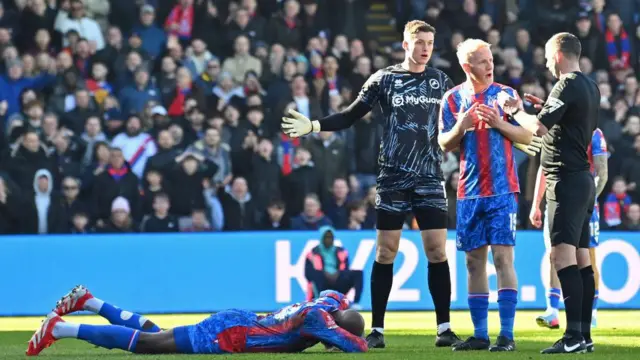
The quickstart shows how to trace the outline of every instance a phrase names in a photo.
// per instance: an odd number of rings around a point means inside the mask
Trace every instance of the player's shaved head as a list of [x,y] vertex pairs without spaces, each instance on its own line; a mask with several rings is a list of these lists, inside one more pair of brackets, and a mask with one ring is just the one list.
[[580,58],[581,54],[581,44],[579,39],[574,35],[570,33],[566,32],[556,34],[549,39],[546,45],[547,49],[554,52],[556,51],[561,52],[564,56],[569,57],[576,60]]
[[335,320],[337,325],[352,334],[358,336],[363,336],[364,331],[365,323],[364,319],[361,314],[354,310],[351,309],[347,310],[341,310],[337,311],[332,314]]

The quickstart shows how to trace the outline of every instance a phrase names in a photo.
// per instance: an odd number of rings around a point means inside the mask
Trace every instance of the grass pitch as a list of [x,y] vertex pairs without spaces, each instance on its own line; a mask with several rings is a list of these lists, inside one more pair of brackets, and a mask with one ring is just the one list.
[[[267,359],[302,359],[306,360],[323,359],[435,359],[439,360],[450,359],[545,359],[551,355],[543,356],[538,353],[543,348],[549,346],[561,336],[562,330],[551,330],[539,328],[535,323],[536,312],[519,311],[517,315],[515,332],[517,351],[512,353],[500,353],[478,352],[456,353],[446,348],[437,349],[433,346],[435,333],[435,315],[431,312],[396,312],[387,314],[385,335],[388,348],[381,350],[372,350],[365,354],[326,353],[321,345],[307,350],[304,354],[242,354],[227,356],[218,355],[214,358]],[[596,346],[596,352],[591,354],[569,356],[573,358],[585,356],[591,359],[640,360],[640,311],[600,311],[598,315],[598,328],[593,330],[593,336]],[[27,342],[43,318],[0,318],[0,359],[24,359]],[[83,341],[66,339],[58,342],[40,354],[41,358],[70,359],[97,359],[101,360],[120,359],[134,359],[139,357],[120,350],[111,350],[99,349]],[[148,317],[163,328],[195,323],[208,316],[204,315],[152,315]],[[464,338],[472,334],[472,325],[468,312],[454,312],[452,316],[452,323],[456,332]],[[211,359],[213,355],[171,355],[157,356],[139,355],[142,360],[160,359],[164,360],[185,359]],[[95,324],[107,324],[104,319],[94,316],[66,316],[65,321]],[[496,312],[491,312],[490,317],[490,334],[494,341],[499,329],[499,319]],[[370,321],[370,314],[365,313],[365,320]]]

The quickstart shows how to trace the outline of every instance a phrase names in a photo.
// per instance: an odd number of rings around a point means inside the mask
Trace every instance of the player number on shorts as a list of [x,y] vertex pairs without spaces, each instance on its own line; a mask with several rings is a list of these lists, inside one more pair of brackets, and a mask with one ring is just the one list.
[[515,213],[513,213],[509,215],[510,219],[510,229],[512,233],[513,238],[515,238],[516,234],[517,222],[517,214]]
[[589,224],[590,228],[590,235],[593,237],[598,237],[599,235],[599,223],[597,222],[592,222]]

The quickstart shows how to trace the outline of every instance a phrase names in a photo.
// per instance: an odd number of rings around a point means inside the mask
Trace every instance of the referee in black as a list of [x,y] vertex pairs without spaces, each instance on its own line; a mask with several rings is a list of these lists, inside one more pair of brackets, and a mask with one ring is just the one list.
[[399,249],[401,234],[407,212],[412,212],[419,226],[428,260],[428,285],[434,304],[438,328],[435,346],[451,346],[461,341],[450,328],[451,283],[449,266],[446,254],[447,224],[447,204],[441,165],[443,154],[438,143],[438,123],[440,104],[443,96],[453,85],[450,79],[442,71],[426,66],[433,52],[435,29],[423,21],[414,20],[407,23],[403,32],[404,62],[380,70],[371,76],[363,86],[357,99],[345,110],[319,120],[312,120],[294,110],[283,118],[282,130],[291,137],[305,136],[311,132],[336,131],[348,128],[379,104],[384,117],[383,134],[378,162],[376,207],[377,217],[377,239],[376,254],[371,276],[372,320],[372,332],[367,337],[368,347],[373,348],[384,348],[384,317],[393,282],[393,264]]
[[572,34],[564,32],[553,36],[545,45],[546,66],[558,80],[546,101],[527,94],[525,98],[534,104],[543,106],[537,116],[527,114],[523,110],[521,102],[511,99],[505,102],[506,110],[524,127],[543,138],[541,165],[546,177],[546,200],[548,205],[550,234],[552,246],[551,256],[561,283],[566,311],[566,330],[563,338],[550,347],[543,350],[542,354],[579,353],[594,350],[590,332],[592,305],[595,290],[594,275],[589,256],[589,220],[591,216],[595,194],[595,181],[589,170],[587,151],[593,132],[598,125],[600,93],[597,84],[580,71],[579,60],[581,53],[581,44],[578,38]]

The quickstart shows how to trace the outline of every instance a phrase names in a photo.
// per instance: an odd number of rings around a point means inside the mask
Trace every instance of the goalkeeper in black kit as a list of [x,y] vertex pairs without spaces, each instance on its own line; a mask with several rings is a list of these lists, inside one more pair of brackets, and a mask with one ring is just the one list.
[[281,126],[284,132],[293,138],[323,131],[337,131],[348,128],[379,104],[384,117],[383,135],[378,164],[376,205],[377,215],[377,247],[371,278],[372,308],[372,331],[367,338],[369,348],[384,348],[384,318],[393,280],[393,263],[397,253],[406,212],[411,211],[415,217],[421,232],[424,247],[428,260],[428,283],[436,311],[437,323],[436,346],[451,346],[461,341],[450,327],[450,309],[451,289],[450,272],[445,249],[447,233],[447,205],[441,165],[443,154],[438,144],[438,120],[440,103],[443,96],[453,85],[447,75],[441,71],[426,66],[433,52],[435,29],[423,21],[411,21],[405,25],[403,47],[406,53],[404,62],[379,70],[367,80],[355,101],[344,111],[313,121],[298,112],[290,111]]

